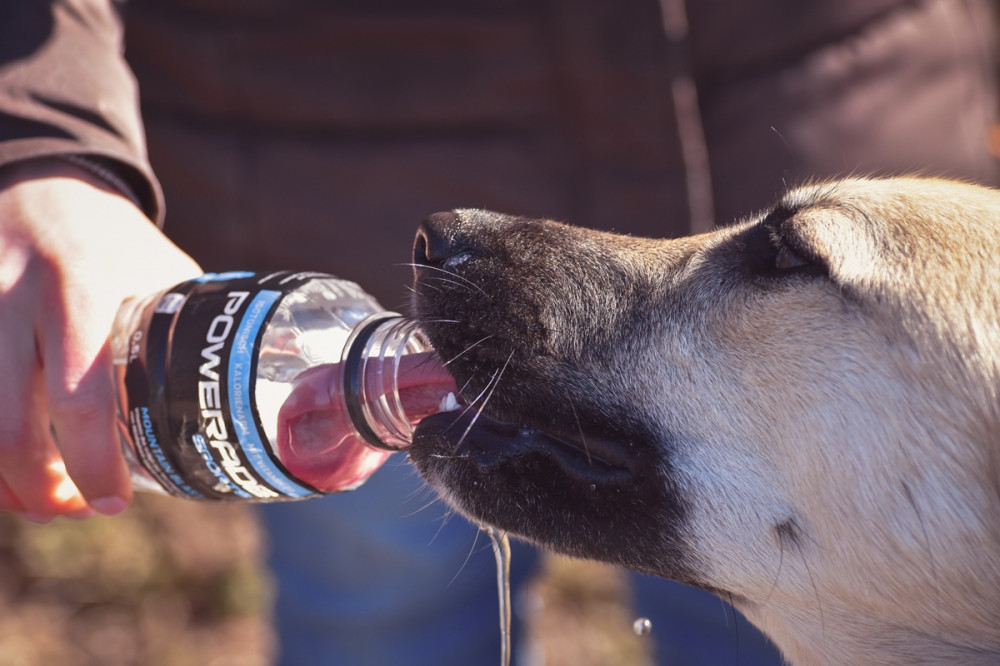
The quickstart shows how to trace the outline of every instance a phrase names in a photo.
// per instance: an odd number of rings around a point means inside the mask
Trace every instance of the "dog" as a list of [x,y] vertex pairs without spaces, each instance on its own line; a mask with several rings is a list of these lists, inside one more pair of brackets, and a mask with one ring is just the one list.
[[698,586],[729,600],[769,637],[792,664],[1000,664],[1000,192],[942,179],[851,179],[799,186],[755,218],[700,235],[671,240],[641,239],[473,209],[434,214],[421,224],[414,242],[415,316],[461,388],[461,408],[424,418],[416,427],[410,457],[429,484],[463,515],[558,552],[612,563]]

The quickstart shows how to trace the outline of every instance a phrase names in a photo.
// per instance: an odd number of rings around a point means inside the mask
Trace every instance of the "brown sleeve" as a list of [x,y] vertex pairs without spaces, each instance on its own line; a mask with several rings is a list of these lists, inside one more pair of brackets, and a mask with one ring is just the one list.
[[88,161],[96,172],[103,170],[128,187],[147,215],[158,223],[162,216],[162,193],[148,162],[139,110],[136,83],[124,59],[120,0],[55,0],[47,2],[19,0],[0,0],[0,166],[33,158],[71,155]]

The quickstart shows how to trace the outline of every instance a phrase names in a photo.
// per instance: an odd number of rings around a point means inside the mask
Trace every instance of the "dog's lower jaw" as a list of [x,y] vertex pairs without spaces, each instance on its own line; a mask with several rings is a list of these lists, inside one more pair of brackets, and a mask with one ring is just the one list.
[[486,524],[567,555],[610,562],[634,569],[697,584],[696,569],[682,543],[684,507],[669,488],[660,462],[644,460],[642,452],[629,462],[588,460],[584,452],[563,449],[570,447],[540,432],[502,440],[491,435],[487,427],[449,428],[446,415],[423,421],[417,428],[409,455],[424,478],[445,497],[449,504],[478,524]]

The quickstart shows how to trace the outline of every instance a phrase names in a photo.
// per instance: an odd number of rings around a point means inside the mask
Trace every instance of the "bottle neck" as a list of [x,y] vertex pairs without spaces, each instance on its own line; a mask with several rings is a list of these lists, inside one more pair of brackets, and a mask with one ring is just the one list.
[[432,346],[414,321],[405,319],[396,313],[382,312],[371,316],[356,326],[346,344],[343,357],[344,371],[343,397],[347,411],[355,428],[368,444],[376,448],[395,451],[409,447],[413,432],[412,416],[407,414],[404,382],[412,385],[420,382],[413,377],[406,378],[407,355],[413,358],[431,358]]

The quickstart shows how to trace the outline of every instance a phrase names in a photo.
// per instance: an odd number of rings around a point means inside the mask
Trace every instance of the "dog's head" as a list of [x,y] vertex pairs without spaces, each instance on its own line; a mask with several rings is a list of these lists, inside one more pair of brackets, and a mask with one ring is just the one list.
[[943,180],[855,180],[798,188],[758,218],[704,235],[675,240],[638,239],[475,210],[434,215],[421,226],[415,246],[417,316],[460,385],[465,408],[426,419],[418,427],[410,454],[426,479],[467,516],[563,552],[617,563],[723,592],[794,655],[800,642],[822,644],[828,628],[851,616],[879,624],[888,642],[895,628],[930,635],[936,631],[1000,649],[1000,228],[1000,194]]

